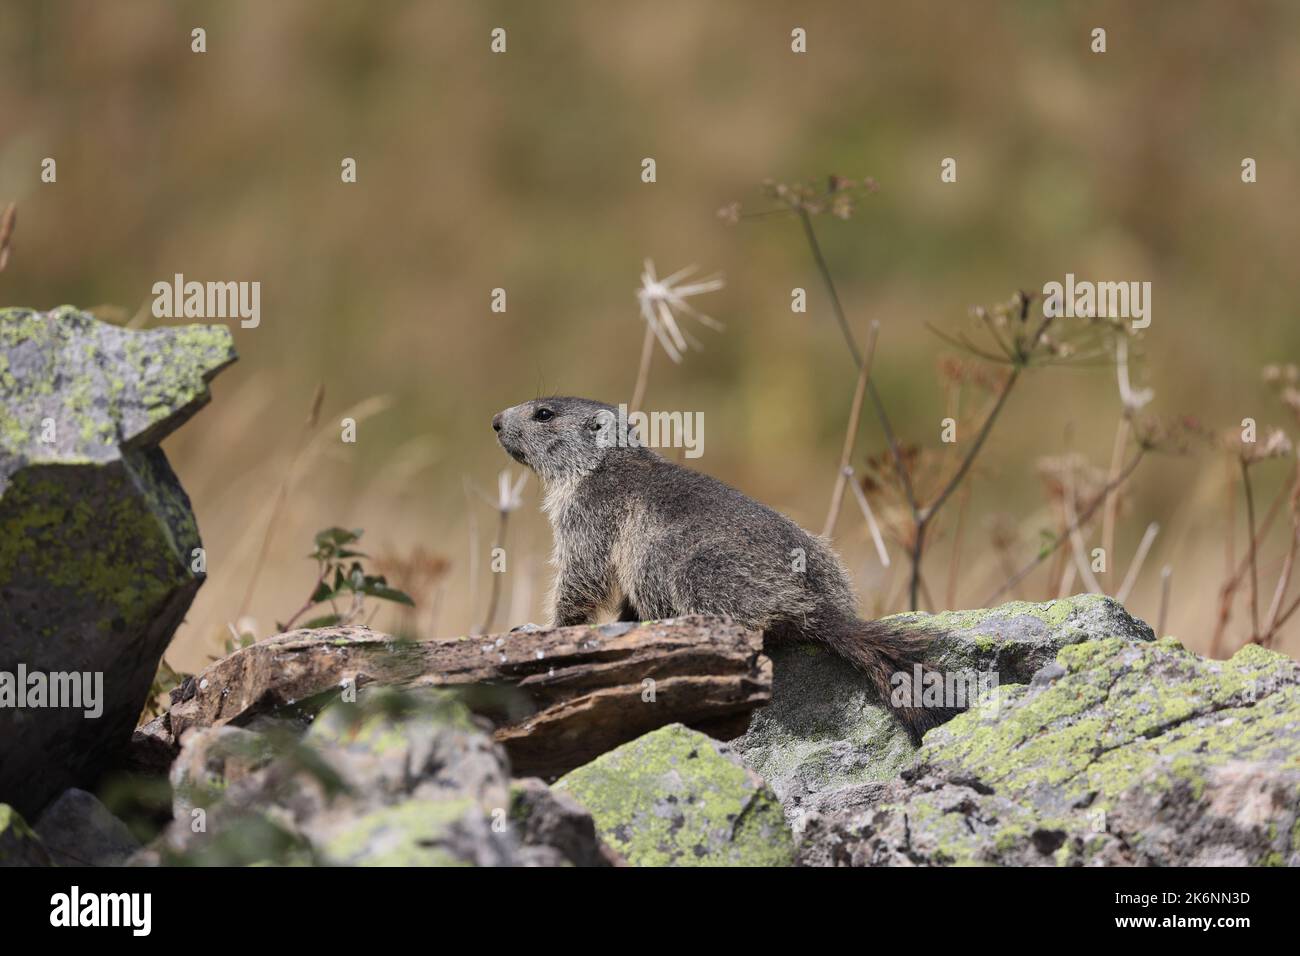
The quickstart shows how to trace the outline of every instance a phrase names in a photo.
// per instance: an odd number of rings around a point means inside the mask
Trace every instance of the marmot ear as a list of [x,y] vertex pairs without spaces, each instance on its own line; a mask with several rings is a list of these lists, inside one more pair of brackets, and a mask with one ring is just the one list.
[[602,408],[590,417],[586,423],[585,428],[594,438],[598,446],[607,447],[614,443],[614,434],[616,419],[612,413]]

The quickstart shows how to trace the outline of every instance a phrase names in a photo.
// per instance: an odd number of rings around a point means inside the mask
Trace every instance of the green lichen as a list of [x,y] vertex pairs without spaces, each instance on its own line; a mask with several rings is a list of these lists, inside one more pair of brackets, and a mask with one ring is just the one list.
[[[1069,672],[1036,694],[1023,687],[1000,688],[1002,705],[991,717],[972,712],[962,715],[928,739],[923,757],[979,769],[981,778],[995,787],[1012,785],[1018,789],[1055,788],[1064,802],[1095,793],[1112,798],[1133,784],[1158,757],[1172,758],[1189,780],[1203,767],[1247,756],[1273,757],[1270,739],[1294,719],[1298,691],[1293,684],[1278,693],[1266,693],[1268,678],[1285,659],[1253,644],[1226,662],[1205,661],[1170,640],[1144,645],[1113,639],[1070,645],[1059,652],[1058,660]],[[1300,757],[1289,747],[1279,756],[1284,767],[1300,767]],[[1250,692],[1261,696],[1248,706]]]
[[590,810],[603,839],[636,865],[692,865],[771,866],[790,865],[793,847],[778,801],[762,783],[708,737],[676,723],[653,732],[604,755],[561,778],[554,787],[570,794]]
[[[950,781],[979,780],[978,792],[926,789],[878,808],[887,824],[908,817],[907,841],[934,862],[963,863],[1037,860],[1067,865],[1086,863],[1101,852],[1116,853],[1115,835],[1093,827],[1142,799],[1161,807],[1176,793],[1197,805],[1206,799],[1218,768],[1231,763],[1252,763],[1282,772],[1300,771],[1300,748],[1296,742],[1300,696],[1300,670],[1289,658],[1250,644],[1228,661],[1209,661],[1187,651],[1174,639],[1153,642],[1107,639],[1066,646],[1056,656],[1065,672],[1048,683],[999,687],[992,712],[969,711],[930,734],[918,754],[918,772]],[[1286,858],[1300,838],[1300,824],[1283,833],[1275,823],[1262,821],[1256,863]],[[1129,852],[1145,852],[1149,834],[1125,831],[1122,838]]]
[[[4,412],[0,420],[0,487],[21,462],[81,462],[111,458],[117,446],[156,442],[208,399],[208,381],[235,358],[230,331],[223,326],[177,326],[146,330],[128,330],[106,324],[68,305],[43,314],[25,309],[0,309],[0,387],[5,395]],[[49,441],[43,423],[53,421],[55,441]]]
[[348,823],[345,829],[327,839],[321,848],[322,856],[331,864],[351,866],[465,866],[474,863],[455,853],[455,829],[468,817],[481,812],[468,797],[444,800],[413,799],[369,812]]
[[0,803],[0,867],[11,866],[48,866],[52,864],[47,851],[39,837],[26,822],[20,813],[8,804]]

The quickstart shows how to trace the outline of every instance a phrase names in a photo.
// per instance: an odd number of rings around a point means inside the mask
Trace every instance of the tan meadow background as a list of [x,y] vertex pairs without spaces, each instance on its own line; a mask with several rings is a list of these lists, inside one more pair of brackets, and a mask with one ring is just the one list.
[[[715,213],[733,199],[759,209],[758,182],[871,176],[881,185],[849,222],[819,218],[819,235],[859,339],[873,318],[882,326],[874,373],[902,439],[939,449],[939,421],[951,410],[938,368],[956,352],[924,327],[968,328],[968,310],[1075,272],[1080,278],[1152,281],[1152,322],[1133,360],[1135,383],[1156,390],[1149,411],[1226,431],[1248,417],[1296,432],[1296,421],[1261,378],[1262,367],[1298,358],[1296,210],[1300,210],[1300,8],[1292,3],[962,3],[546,2],[29,2],[4,2],[0,42],[0,199],[19,203],[13,257],[0,283],[4,303],[47,308],[66,302],[150,324],[151,284],[171,277],[262,282],[262,325],[233,331],[242,360],[214,383],[214,402],[165,445],[191,496],[208,553],[209,576],[167,658],[185,671],[222,652],[229,622],[247,615],[263,637],[298,608],[312,586],[311,535],[329,524],[365,528],[363,547],[422,605],[414,619],[383,609],[373,625],[440,637],[471,632],[486,612],[495,512],[465,486],[493,495],[504,458],[488,425],[495,410],[552,391],[625,402],[631,395],[643,330],[634,295],[644,257],[664,274],[694,263],[728,284],[697,304],[728,326],[677,367],[655,355],[648,406],[705,413],[705,470],[820,530],[855,378],[795,219],[775,217],[727,225]],[[976,606],[1007,576],[992,539],[1010,529],[1017,563],[1034,556],[1040,531],[1058,525],[1037,465],[1072,449],[1107,469],[1120,408],[1113,368],[1032,369],[1015,390],[972,475],[954,604]],[[1152,455],[1127,485],[1107,588],[1114,592],[1149,521],[1161,528],[1128,605],[1155,624],[1163,565],[1173,567],[1168,632],[1206,651],[1228,555],[1244,555],[1246,516],[1232,458],[1207,449],[1187,457]],[[499,626],[542,620],[549,540],[533,480],[510,524]],[[882,569],[851,500],[835,535],[871,614],[902,608],[903,550],[891,545],[895,573]],[[1260,604],[1266,608],[1288,547],[1285,510],[1259,549]],[[925,563],[937,604],[947,603],[956,501]],[[1254,467],[1259,514],[1292,479],[1293,458]],[[1223,651],[1249,637],[1243,587]],[[1025,598],[1054,597],[1059,583],[1040,571],[1019,590]],[[865,415],[857,461],[883,448],[877,423]],[[309,435],[303,424],[319,384],[325,387],[320,424]],[[339,441],[340,419],[359,417],[357,444]],[[57,159],[58,184],[39,183],[40,161]],[[940,160],[958,159],[958,183],[940,183]],[[492,28],[507,29],[508,53],[489,53]],[[791,28],[807,29],[808,54],[790,52]],[[808,314],[790,312],[793,287],[808,289]],[[1300,650],[1298,614],[1277,645]],[[342,158],[357,159],[359,182],[340,183]],[[1241,183],[1240,161],[1257,159],[1259,183]],[[1107,28],[1108,52],[1089,52],[1094,26]],[[207,53],[190,52],[192,28],[207,29]],[[508,312],[489,311],[494,287],[507,289]],[[657,160],[657,183],[639,181],[645,156]]]

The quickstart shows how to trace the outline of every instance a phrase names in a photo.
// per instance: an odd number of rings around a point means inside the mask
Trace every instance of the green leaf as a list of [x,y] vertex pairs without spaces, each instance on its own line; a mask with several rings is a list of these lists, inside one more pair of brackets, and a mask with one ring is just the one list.
[[341,617],[336,614],[332,614],[313,619],[307,622],[302,626],[307,629],[321,628],[336,625],[341,621]]
[[354,529],[350,530],[337,527],[332,527],[319,531],[315,536],[315,542],[318,548],[332,547],[336,549],[357,541],[363,533],[362,529]]
[[370,582],[361,589],[362,593],[379,599],[391,601],[413,607],[415,603],[411,597],[401,590],[389,587],[385,584],[380,582]]

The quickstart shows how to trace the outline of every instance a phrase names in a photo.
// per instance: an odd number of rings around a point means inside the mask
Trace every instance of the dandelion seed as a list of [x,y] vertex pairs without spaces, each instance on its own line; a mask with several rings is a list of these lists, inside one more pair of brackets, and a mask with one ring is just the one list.
[[696,310],[688,303],[686,299],[724,288],[725,283],[720,274],[686,284],[678,284],[697,270],[696,266],[690,266],[662,279],[657,278],[653,262],[647,258],[641,278],[642,285],[637,294],[641,315],[671,360],[679,363],[684,352],[693,347],[698,349],[703,346],[679,325],[680,317],[689,316],[708,328],[721,332],[724,328],[722,323]]

